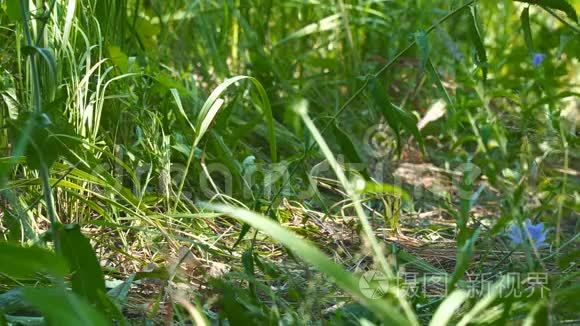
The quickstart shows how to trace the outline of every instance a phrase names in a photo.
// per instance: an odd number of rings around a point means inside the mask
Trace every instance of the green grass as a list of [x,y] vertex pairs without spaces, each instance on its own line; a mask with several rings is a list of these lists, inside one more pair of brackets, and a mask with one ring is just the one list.
[[[46,1],[8,0],[0,3],[0,238],[0,325],[218,324],[553,325],[579,323],[578,225],[579,200],[578,131],[580,112],[580,29],[576,12],[580,4],[573,1],[313,1],[232,0],[218,1],[64,0]],[[523,223],[544,224],[545,246],[536,247],[534,227],[523,228],[521,244],[510,239]]]

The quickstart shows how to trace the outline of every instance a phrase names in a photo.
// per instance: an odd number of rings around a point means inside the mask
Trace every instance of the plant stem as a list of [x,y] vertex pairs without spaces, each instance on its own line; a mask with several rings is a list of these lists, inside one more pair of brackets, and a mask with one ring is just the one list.
[[[58,217],[55,208],[49,177],[50,173],[49,168],[44,161],[41,154],[40,157],[39,177],[42,184],[44,198],[48,217],[51,225],[52,237],[56,253],[60,252],[60,245],[57,234],[57,227]],[[35,113],[31,119],[37,119],[42,113],[42,100],[39,75],[34,55],[29,55],[30,64],[33,90],[32,88],[33,108]],[[23,23],[23,29],[26,41],[26,44],[29,48],[34,46],[30,30],[28,24],[29,13],[27,3],[26,1],[20,0],[21,12]],[[29,137],[26,133],[23,137]]]
[[60,252],[60,244],[58,234],[58,229],[57,225],[58,221],[58,217],[56,211],[50,183],[49,169],[46,164],[42,160],[39,170],[39,176],[42,184],[44,197],[46,206],[47,212],[51,226],[51,232],[54,245],[56,253]]
[[[308,115],[305,102],[304,107],[297,112],[301,117],[308,130],[309,130],[342,185],[348,197],[350,197],[372,251],[374,260],[381,268],[389,280],[395,279],[395,274],[392,268],[389,264],[385,255],[383,248],[377,239],[361,204],[361,201],[354,184],[348,179],[320,132],[312,120]],[[410,305],[397,288],[390,292],[392,292],[397,298],[402,308],[412,325],[419,325],[417,320]]]
[[[556,247],[556,251],[559,252],[560,251],[561,233],[561,223],[563,212],[563,206],[565,199],[566,195],[567,181],[567,172],[569,168],[569,148],[567,140],[563,129],[560,125],[560,134],[563,148],[564,152],[564,169],[562,178],[563,178],[562,182],[561,191],[559,196],[557,196],[557,212],[556,233],[556,237],[555,241]],[[557,261],[560,256],[557,256]]]
[[543,9],[558,20],[571,29],[576,33],[580,34],[580,28],[577,27],[573,25],[557,14],[549,8],[542,6]]
[[[29,55],[30,59],[31,71],[33,86],[32,92],[34,112],[39,116],[42,112],[42,104],[40,86],[40,82],[38,76],[38,71],[35,59],[33,55]],[[28,11],[27,2],[23,0],[20,0],[21,12],[23,23],[23,29],[26,41],[26,45],[29,47],[34,47],[31,34],[28,25]]]

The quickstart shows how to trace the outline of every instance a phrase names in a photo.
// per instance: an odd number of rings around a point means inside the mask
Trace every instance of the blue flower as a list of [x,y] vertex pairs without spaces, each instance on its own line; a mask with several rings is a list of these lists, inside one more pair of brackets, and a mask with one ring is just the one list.
[[513,225],[510,230],[508,236],[514,245],[519,245],[528,242],[528,233],[531,238],[533,245],[537,249],[547,246],[547,244],[545,243],[548,230],[544,230],[544,223],[532,224],[529,218],[525,220],[524,225],[525,229],[518,225]]
[[532,57],[532,63],[534,67],[536,67],[540,65],[544,60],[546,56],[545,54],[541,53],[534,53]]

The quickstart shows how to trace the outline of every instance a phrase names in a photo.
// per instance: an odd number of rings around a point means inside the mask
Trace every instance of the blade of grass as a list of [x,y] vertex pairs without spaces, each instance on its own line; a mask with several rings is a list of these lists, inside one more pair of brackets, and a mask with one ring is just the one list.
[[513,278],[506,276],[499,280],[485,296],[479,300],[471,310],[467,314],[466,313],[456,326],[465,326],[474,320],[477,316],[481,316],[484,311],[502,292],[502,291],[513,283]]
[[477,65],[481,68],[483,75],[483,81],[485,82],[487,79],[488,68],[487,66],[488,64],[486,51],[483,40],[478,23],[477,16],[476,6],[474,5],[470,7],[470,29],[472,37],[472,40],[475,46],[477,53],[478,61]]
[[461,290],[455,290],[441,303],[435,312],[429,324],[431,326],[446,326],[456,313],[458,309],[469,296],[468,292]]
[[[394,273],[386,258],[383,248],[378,242],[373,231],[368,218],[361,204],[360,197],[356,190],[355,185],[349,181],[320,132],[308,115],[307,101],[303,100],[296,103],[295,109],[296,113],[300,116],[326,158],[333,171],[334,171],[348,196],[352,201],[353,205],[358,216],[364,232],[372,250],[375,263],[377,263],[390,281],[394,278]],[[415,315],[406,299],[396,289],[392,292],[399,298],[399,303],[405,312],[406,316],[413,325],[419,325]],[[365,180],[359,179],[363,183]]]
[[259,81],[252,77],[240,75],[226,80],[215,88],[203,105],[198,115],[195,125],[196,135],[188,157],[181,181],[180,181],[176,197],[176,202],[173,209],[175,211],[180,203],[181,197],[190,166],[193,159],[195,149],[206,133],[210,125],[214,120],[224,101],[220,98],[229,87],[242,80],[250,80],[258,92],[260,101],[258,108],[264,116],[268,129],[268,140],[270,147],[270,152],[272,163],[277,163],[277,151],[275,129],[271,106],[265,90]]
[[252,226],[253,227],[267,234],[277,241],[281,243],[302,259],[313,266],[324,274],[332,278],[335,283],[384,320],[394,325],[407,325],[411,324],[399,311],[383,300],[374,300],[367,297],[361,293],[357,279],[342,267],[331,260],[321,251],[309,242],[300,238],[292,232],[284,228],[272,220],[264,216],[245,209],[219,204],[202,204],[202,206],[208,209],[226,214]]

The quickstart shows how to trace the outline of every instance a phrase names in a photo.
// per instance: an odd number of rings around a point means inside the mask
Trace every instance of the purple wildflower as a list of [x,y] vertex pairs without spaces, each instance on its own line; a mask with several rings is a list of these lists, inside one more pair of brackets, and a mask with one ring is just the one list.
[[528,232],[533,244],[536,249],[538,249],[548,245],[545,243],[548,230],[544,230],[544,223],[532,224],[529,218],[525,220],[524,225],[525,229],[518,225],[513,225],[510,230],[508,236],[514,245],[519,245],[528,242]]
[[541,65],[544,60],[546,56],[544,53],[534,53],[532,57],[532,63],[534,67]]

